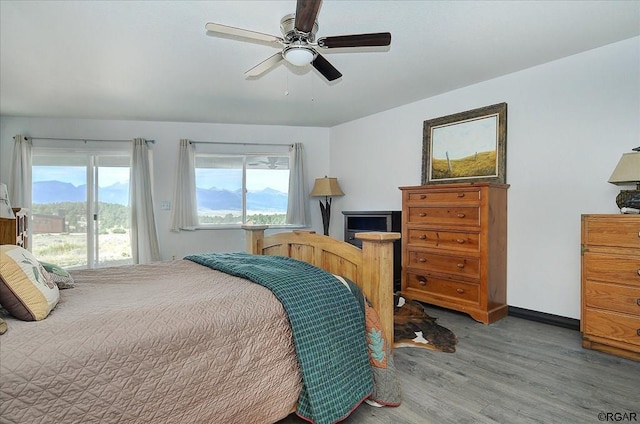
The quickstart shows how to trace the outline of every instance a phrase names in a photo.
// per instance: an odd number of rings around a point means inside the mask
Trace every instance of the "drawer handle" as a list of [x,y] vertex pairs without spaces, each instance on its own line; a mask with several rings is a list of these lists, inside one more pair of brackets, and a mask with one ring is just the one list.
[[463,198],[465,195],[465,193],[457,193],[457,197],[459,198]]
[[421,234],[419,237],[420,240],[426,240],[427,238],[428,237],[424,234]]
[[640,298],[637,298],[637,305],[640,306]]
[[428,215],[424,212],[422,212],[418,215],[421,217],[425,217]]
[[427,262],[427,259],[422,257],[420,257],[419,259],[418,257],[418,262],[423,262],[421,263]]
[[418,197],[423,200],[427,198],[427,195],[423,194]]
[[456,239],[456,242],[459,244],[463,244],[467,241],[463,239]]
[[637,335],[640,336],[640,329],[637,329]]
[[640,277],[640,269],[639,270],[638,268],[637,273]]
[[464,289],[462,289],[458,288],[457,290],[456,288],[457,293],[462,294],[465,292]]
[[463,213],[458,213],[457,216],[459,218],[464,218],[466,215]]
[[459,269],[463,269],[465,266],[465,264],[463,263],[458,263],[457,266]]
[[427,282],[426,278],[422,277],[419,277],[418,280],[419,284],[424,286],[428,283]]

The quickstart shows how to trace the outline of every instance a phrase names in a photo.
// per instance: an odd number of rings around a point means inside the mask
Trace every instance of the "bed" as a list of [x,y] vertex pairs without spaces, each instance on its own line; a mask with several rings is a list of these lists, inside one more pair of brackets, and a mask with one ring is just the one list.
[[[5,317],[9,330],[0,337],[0,423],[90,423],[94,422],[211,423],[273,423],[300,409],[301,397],[312,397],[305,392],[311,377],[301,371],[302,365],[292,333],[293,320],[285,313],[283,304],[269,289],[241,277],[205,267],[193,260],[184,259],[149,264],[72,272],[77,287],[62,291],[57,305],[47,318],[33,323]],[[400,236],[396,233],[361,233],[362,249],[328,237],[301,231],[264,236],[265,226],[246,226],[247,252],[254,256],[274,256],[279,259],[293,258],[356,282],[377,312],[380,326],[387,340],[393,340],[393,241]],[[300,416],[320,423],[336,421],[335,411],[328,415]]]

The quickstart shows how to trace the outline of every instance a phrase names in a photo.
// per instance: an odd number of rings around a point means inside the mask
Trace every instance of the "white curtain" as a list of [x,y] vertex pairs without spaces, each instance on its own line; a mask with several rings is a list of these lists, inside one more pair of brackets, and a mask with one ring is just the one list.
[[304,152],[302,143],[294,143],[290,151],[290,166],[289,189],[289,196],[286,221],[289,224],[308,226],[310,222],[309,205],[306,182],[305,181],[304,160],[303,162]]
[[14,136],[14,147],[9,189],[9,198],[11,203],[14,207],[31,208],[32,164],[32,140],[21,135]]
[[145,139],[135,138],[133,142],[130,183],[131,227],[131,237],[132,255],[134,263],[147,263],[160,260],[160,253],[153,207],[152,190],[152,179],[151,152]]
[[171,230],[177,232],[181,230],[194,230],[198,224],[196,193],[195,176],[195,147],[186,139],[181,139],[180,142],[175,190],[174,190],[172,214],[171,220],[172,222]]

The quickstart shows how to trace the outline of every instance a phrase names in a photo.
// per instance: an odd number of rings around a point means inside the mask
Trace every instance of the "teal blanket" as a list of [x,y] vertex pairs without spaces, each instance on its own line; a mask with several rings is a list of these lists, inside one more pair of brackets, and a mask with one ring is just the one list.
[[317,424],[330,424],[343,419],[366,398],[370,395],[373,389],[373,383],[367,349],[363,311],[349,289],[329,273],[312,265],[294,259],[277,256],[262,256],[243,253],[214,253],[187,256],[186,259],[235,276],[243,277],[270,289],[283,305],[289,317],[298,360],[302,374],[303,384],[296,412],[299,416]]

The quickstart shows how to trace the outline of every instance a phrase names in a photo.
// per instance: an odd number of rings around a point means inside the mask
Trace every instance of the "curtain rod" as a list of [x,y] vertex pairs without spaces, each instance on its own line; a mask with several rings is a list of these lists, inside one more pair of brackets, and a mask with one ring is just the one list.
[[284,146],[293,147],[293,144],[287,144],[267,143],[250,143],[242,142],[238,143],[230,142],[223,142],[205,141],[189,140],[189,144],[209,144],[232,145],[255,146]]
[[[88,141],[95,142],[93,141],[102,142],[131,142],[133,139],[126,140],[104,139],[77,138],[65,138],[43,137],[35,137],[25,136],[25,139],[38,140],[48,140],[71,141],[81,141],[85,143],[90,142]],[[144,140],[148,143],[154,144],[156,140]],[[15,137],[12,138],[15,140]]]

